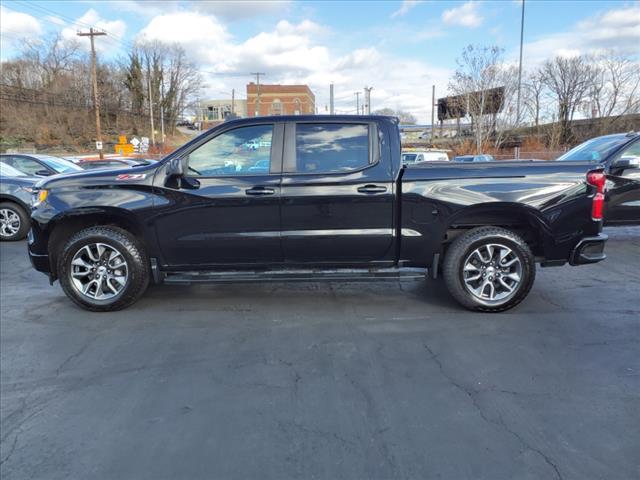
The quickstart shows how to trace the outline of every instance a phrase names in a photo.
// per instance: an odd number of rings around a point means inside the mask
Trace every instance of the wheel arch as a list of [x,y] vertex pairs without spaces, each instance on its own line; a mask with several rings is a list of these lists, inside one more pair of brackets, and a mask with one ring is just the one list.
[[537,209],[522,204],[505,202],[494,202],[470,206],[459,210],[450,217],[444,229],[443,240],[445,247],[461,234],[473,228],[484,226],[496,226],[512,230],[521,235],[537,257],[544,257],[547,243],[552,237],[551,228],[546,220]]
[[29,214],[31,209],[30,206],[18,198],[14,196],[5,194],[0,194],[0,202],[7,202],[14,203],[18,205],[22,208]]
[[116,207],[88,207],[66,211],[50,220],[47,229],[49,233],[47,242],[49,255],[49,261],[53,278],[57,277],[57,258],[63,247],[66,240],[78,232],[87,228],[98,226],[113,226],[131,233],[148,253],[152,244],[151,240],[146,233],[142,223],[138,217],[128,210]]

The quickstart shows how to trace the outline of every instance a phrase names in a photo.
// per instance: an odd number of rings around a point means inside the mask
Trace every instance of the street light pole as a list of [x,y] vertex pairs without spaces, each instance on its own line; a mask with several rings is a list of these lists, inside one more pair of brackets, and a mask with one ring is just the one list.
[[517,99],[516,112],[516,127],[518,127],[520,123],[521,97],[521,85],[522,69],[523,47],[524,20],[525,8],[525,0],[522,0],[521,23],[520,47],[519,58],[518,81]]

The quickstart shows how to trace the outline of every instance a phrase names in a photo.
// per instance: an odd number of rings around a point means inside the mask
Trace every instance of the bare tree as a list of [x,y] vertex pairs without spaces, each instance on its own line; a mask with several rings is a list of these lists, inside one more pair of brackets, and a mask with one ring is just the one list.
[[578,56],[573,58],[557,57],[544,63],[539,72],[543,79],[544,84],[554,96],[557,103],[557,118],[561,127],[560,143],[567,143],[571,137],[570,122],[587,94],[592,83],[594,71],[589,58],[584,56]]
[[587,104],[588,113],[595,117],[610,117],[609,122],[615,122],[617,117],[630,113],[638,113],[640,109],[640,65],[627,57],[610,54],[594,58],[593,73],[589,87],[590,100]]
[[[466,110],[472,122],[477,153],[481,153],[484,147],[492,136],[497,147],[501,142],[502,133],[515,123],[515,109],[512,104],[515,90],[517,86],[517,77],[515,68],[506,65],[503,59],[503,49],[495,46],[489,47],[480,47],[469,45],[463,51],[461,57],[457,59],[458,67],[450,81],[449,88],[452,94],[462,96],[466,99]],[[491,91],[497,88],[503,88],[503,94],[498,99]]]
[[412,114],[408,112],[401,110],[395,110],[391,108],[384,108],[376,110],[372,114],[379,115],[393,116],[398,117],[401,124],[406,125],[413,125],[417,124],[417,118]]
[[540,119],[544,103],[544,93],[545,85],[543,77],[539,71],[535,71],[528,74],[523,84],[523,101],[526,112],[535,126],[538,127],[540,123]]

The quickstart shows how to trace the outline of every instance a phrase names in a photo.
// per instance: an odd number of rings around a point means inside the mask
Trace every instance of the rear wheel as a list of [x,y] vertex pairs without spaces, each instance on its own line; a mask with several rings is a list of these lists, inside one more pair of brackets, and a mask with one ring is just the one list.
[[150,277],[149,263],[145,251],[130,233],[115,227],[92,227],[79,232],[67,241],[59,257],[58,268],[58,276],[64,292],[70,299],[83,308],[94,311],[110,311],[122,309],[134,303],[146,290]]
[[27,234],[30,227],[30,222],[29,215],[25,209],[16,203],[10,202],[2,202],[0,205],[0,239],[10,241],[20,240],[26,237]]
[[457,238],[450,247],[445,258],[443,272],[446,284],[452,296],[465,307],[476,311],[498,312],[510,309],[522,301],[530,291],[535,278],[535,264],[533,255],[529,247],[523,239],[512,231],[497,227],[480,227],[471,230]]

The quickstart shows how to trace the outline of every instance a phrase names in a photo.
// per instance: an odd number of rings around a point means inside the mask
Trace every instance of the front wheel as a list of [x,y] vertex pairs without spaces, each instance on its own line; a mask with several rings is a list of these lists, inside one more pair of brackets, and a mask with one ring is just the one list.
[[150,274],[149,262],[144,250],[130,233],[117,227],[90,227],[77,233],[66,242],[58,261],[58,276],[64,292],[76,304],[90,311],[110,311],[122,309],[134,303],[144,292],[149,284]]
[[498,227],[480,227],[471,230],[460,236],[453,242],[446,255],[443,268],[443,274],[448,290],[457,301],[467,308],[475,311],[498,312],[507,310],[518,304],[528,295],[535,278],[535,263],[533,255],[528,245],[520,236],[509,230]]

